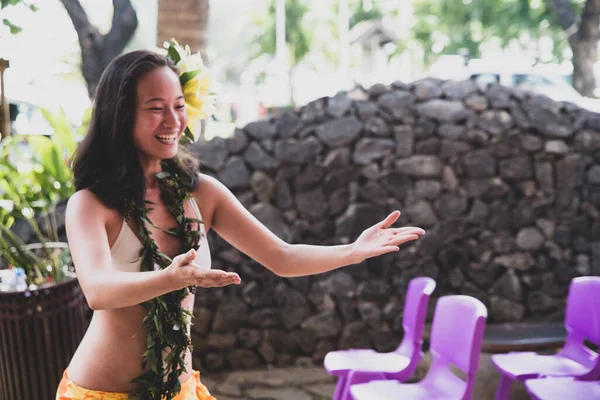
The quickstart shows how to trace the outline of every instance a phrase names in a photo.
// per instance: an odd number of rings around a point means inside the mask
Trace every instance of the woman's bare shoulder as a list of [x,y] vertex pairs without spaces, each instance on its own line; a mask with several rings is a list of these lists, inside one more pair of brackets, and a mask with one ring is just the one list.
[[88,189],[83,189],[74,193],[69,199],[67,205],[67,215],[76,215],[80,216],[83,215],[94,216],[98,218],[104,219],[115,211],[105,205],[98,197],[98,196]]
[[218,180],[210,175],[203,173],[197,173],[198,180],[197,178],[197,183],[194,190],[194,195],[199,194],[206,196],[214,195],[216,190],[217,192],[222,184]]
[[196,185],[192,194],[196,200],[200,208],[200,211],[207,227],[211,227],[215,208],[218,203],[218,200],[221,195],[225,187],[215,178],[207,174],[199,173]]

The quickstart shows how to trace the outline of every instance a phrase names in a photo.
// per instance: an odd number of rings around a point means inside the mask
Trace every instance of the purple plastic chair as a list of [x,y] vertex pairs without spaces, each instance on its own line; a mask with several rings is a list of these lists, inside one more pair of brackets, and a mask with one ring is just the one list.
[[[409,283],[405,301],[402,324],[404,332],[402,341],[398,348],[392,352],[380,353],[370,349],[356,349],[333,351],[328,353],[324,360],[324,367],[329,374],[338,377],[335,394],[332,400],[345,400],[350,399],[349,386],[354,383],[365,382],[376,379],[385,379],[394,378],[402,381],[410,377],[413,373],[419,361],[423,355],[422,348],[422,336],[430,297],[437,284],[434,279],[426,277],[413,278]],[[350,377],[352,370],[357,372]]]
[[[352,385],[350,390],[353,400],[399,400],[404,399],[417,400],[450,399],[471,400],[473,391],[487,314],[487,309],[482,302],[470,296],[458,295],[440,297],[436,305],[431,334],[431,342],[432,364],[426,376],[420,382],[407,384],[394,380],[379,380],[366,383]],[[457,369],[465,374],[465,381],[454,374],[453,369]]]
[[596,345],[600,345],[600,277],[579,277],[572,280],[567,301],[565,320],[565,326],[567,333],[566,343],[561,351],[554,355],[540,355],[534,352],[515,352],[494,355],[490,358],[494,364],[502,373],[496,395],[496,400],[507,400],[513,379],[521,381],[544,376],[573,377],[583,380],[594,380],[600,378],[600,359],[597,353],[585,346],[584,340],[588,340]]
[[539,378],[525,381],[525,386],[533,400],[553,400],[557,399],[584,400],[600,399],[600,381],[585,381],[575,380],[571,378]]

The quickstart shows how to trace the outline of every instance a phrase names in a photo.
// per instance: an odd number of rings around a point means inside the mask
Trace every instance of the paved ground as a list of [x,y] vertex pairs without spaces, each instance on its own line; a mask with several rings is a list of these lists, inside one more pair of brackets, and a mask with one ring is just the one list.
[[216,374],[212,376],[202,376],[201,380],[209,389],[212,395],[219,400],[237,400],[241,399],[262,400],[330,400],[333,395],[335,387],[335,379],[329,376],[322,367],[311,367],[269,369],[238,371],[227,373]]
[[[210,375],[206,374],[201,377],[202,382],[208,387],[211,393],[219,400],[331,400],[335,389],[335,379],[327,374],[322,366],[312,366],[250,370],[244,370]],[[477,400],[493,400],[499,379],[499,373],[490,361],[490,355],[483,353],[480,358],[475,390],[473,398]],[[522,383],[517,382],[513,384],[509,400],[530,400]],[[419,380],[425,375],[432,359],[428,353],[420,363],[414,376],[411,380]]]

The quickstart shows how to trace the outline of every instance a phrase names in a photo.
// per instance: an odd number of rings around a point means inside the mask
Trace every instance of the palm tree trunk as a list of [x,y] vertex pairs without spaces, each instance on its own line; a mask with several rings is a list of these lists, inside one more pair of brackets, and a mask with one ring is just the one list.
[[173,38],[183,45],[189,45],[192,52],[200,52],[204,61],[208,63],[206,51],[208,36],[209,10],[209,0],[158,0],[158,9],[157,44],[160,48],[165,41],[169,41]]

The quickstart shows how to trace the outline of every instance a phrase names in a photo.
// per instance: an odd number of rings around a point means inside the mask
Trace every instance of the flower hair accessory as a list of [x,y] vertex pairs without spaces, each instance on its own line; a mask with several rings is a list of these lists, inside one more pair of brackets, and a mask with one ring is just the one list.
[[187,113],[190,121],[181,138],[180,143],[187,144],[195,142],[198,138],[200,134],[199,121],[204,120],[216,112],[216,95],[212,90],[214,82],[210,71],[204,64],[200,53],[191,54],[189,46],[182,47],[174,38],[169,42],[165,42],[164,46],[167,50],[167,57],[176,65],[179,70],[179,79],[183,91]]

